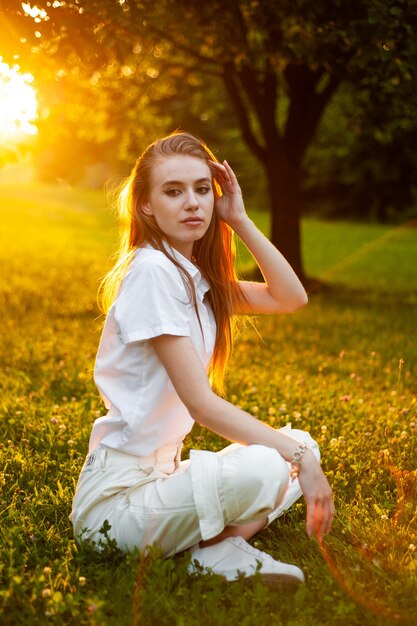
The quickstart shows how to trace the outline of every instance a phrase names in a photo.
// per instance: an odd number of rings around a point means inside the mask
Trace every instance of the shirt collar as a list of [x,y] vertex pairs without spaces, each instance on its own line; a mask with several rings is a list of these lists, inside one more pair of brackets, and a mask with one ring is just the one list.
[[[198,267],[191,262],[188,258],[183,255],[176,249],[163,239],[162,244],[165,250],[174,257],[177,262],[189,273],[193,280],[196,288],[196,293],[201,301],[204,297],[205,293],[210,289],[210,285],[206,279],[202,275]],[[147,243],[140,246],[150,249],[154,249],[152,245]]]

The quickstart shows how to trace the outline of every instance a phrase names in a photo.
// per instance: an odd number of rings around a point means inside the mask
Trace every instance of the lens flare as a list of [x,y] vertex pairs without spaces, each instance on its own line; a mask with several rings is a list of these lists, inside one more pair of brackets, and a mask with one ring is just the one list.
[[37,117],[37,100],[36,93],[31,84],[35,78],[30,74],[26,73],[22,74],[18,65],[11,67],[0,58],[0,139],[17,142],[24,139],[28,136],[37,134],[38,128],[32,123]]

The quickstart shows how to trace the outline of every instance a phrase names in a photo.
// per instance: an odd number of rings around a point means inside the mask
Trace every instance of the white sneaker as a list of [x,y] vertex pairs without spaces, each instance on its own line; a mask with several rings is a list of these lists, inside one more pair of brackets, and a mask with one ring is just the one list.
[[221,575],[229,581],[237,580],[239,575],[252,576],[259,570],[265,583],[272,586],[291,585],[298,585],[304,581],[304,575],[301,569],[294,565],[283,563],[274,559],[269,555],[252,547],[241,537],[230,537],[216,544],[193,551],[189,568],[189,573],[198,573],[198,568],[194,565],[196,563],[205,568],[209,568],[214,573]]

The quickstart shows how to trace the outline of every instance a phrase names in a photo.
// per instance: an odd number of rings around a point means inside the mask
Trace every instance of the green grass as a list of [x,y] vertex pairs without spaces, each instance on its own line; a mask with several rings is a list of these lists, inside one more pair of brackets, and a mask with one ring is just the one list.
[[[38,186],[18,189],[0,187],[0,256],[2,337],[0,409],[1,413],[0,624],[8,625],[76,624],[81,625],[245,625],[328,626],[412,623],[416,609],[417,521],[416,441],[417,381],[416,331],[417,321],[417,234],[415,229],[306,220],[303,224],[304,257],[308,273],[327,282],[324,289],[311,295],[309,305],[294,315],[259,318],[256,330],[248,329],[238,340],[228,380],[228,398],[277,428],[290,421],[294,427],[308,429],[321,445],[323,467],[335,491],[337,514],[332,533],[321,547],[304,534],[305,508],[302,502],[255,538],[254,544],[282,560],[297,563],[306,572],[307,582],[292,598],[271,592],[258,580],[229,584],[214,576],[187,577],[187,556],[163,561],[156,552],[140,562],[135,555],[121,556],[111,544],[103,556],[75,546],[68,517],[75,484],[86,450],[91,423],[104,412],[91,376],[102,321],[95,304],[98,280],[107,269],[115,243],[114,222],[101,194]],[[221,448],[223,440],[196,427],[186,446]],[[266,215],[254,213],[253,218],[266,229]]]

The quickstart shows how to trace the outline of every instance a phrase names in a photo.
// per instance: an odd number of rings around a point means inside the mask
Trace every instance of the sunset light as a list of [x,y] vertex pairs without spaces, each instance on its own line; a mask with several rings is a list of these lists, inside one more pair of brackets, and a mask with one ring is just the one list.
[[19,141],[29,135],[35,135],[38,131],[37,127],[33,124],[37,117],[37,100],[36,93],[31,84],[35,78],[29,73],[20,73],[20,69],[18,65],[11,67],[0,58],[0,139],[12,141]]
[[417,626],[417,44],[417,0],[304,1],[264,0],[0,0],[0,311],[0,494],[0,625],[138,626],[169,623],[210,626]]

